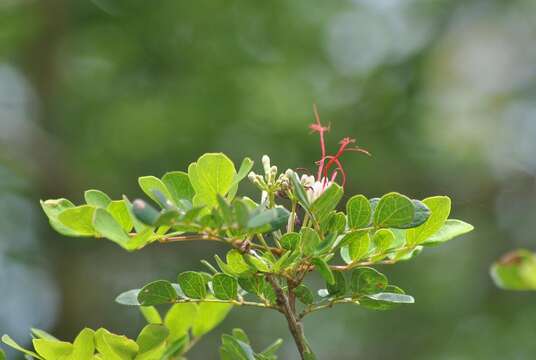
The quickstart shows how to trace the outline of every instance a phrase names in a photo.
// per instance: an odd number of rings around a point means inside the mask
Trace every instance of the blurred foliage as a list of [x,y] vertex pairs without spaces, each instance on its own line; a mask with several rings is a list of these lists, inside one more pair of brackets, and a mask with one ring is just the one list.
[[[304,135],[316,101],[323,120],[335,124],[330,140],[352,135],[373,154],[373,158],[347,157],[348,193],[362,193],[372,197],[395,189],[419,199],[430,193],[446,193],[455,200],[456,217],[468,219],[478,230],[465,241],[445,245],[440,258],[433,250],[388,276],[397,284],[418,277],[407,290],[418,297],[420,306],[379,314],[343,308],[332,310],[338,321],[326,340],[324,325],[328,315],[319,313],[305,321],[322,358],[352,359],[356,348],[369,359],[530,359],[534,353],[534,295],[499,291],[488,277],[488,267],[499,255],[512,248],[536,248],[532,225],[536,212],[536,141],[536,92],[535,69],[536,3],[531,0],[404,1],[400,0],[274,1],[265,3],[242,1],[127,1],[7,0],[0,2],[0,155],[2,183],[16,175],[26,185],[23,195],[25,210],[15,217],[13,207],[2,208],[0,248],[4,259],[9,249],[20,245],[20,229],[33,232],[36,261],[25,262],[16,257],[11,263],[49,276],[51,294],[1,278],[0,291],[32,319],[37,308],[29,299],[48,305],[45,314],[56,320],[37,325],[70,340],[82,326],[131,329],[132,337],[143,324],[142,318],[112,302],[109,295],[144,284],[154,278],[170,278],[180,269],[195,267],[209,249],[198,245],[147,249],[130,255],[105,242],[69,241],[48,231],[44,217],[27,218],[38,210],[37,199],[66,196],[79,202],[82,188],[99,188],[118,199],[122,191],[142,195],[132,178],[149,173],[160,177],[165,171],[182,169],[203,152],[224,151],[236,160],[269,152],[281,167],[297,166],[310,167],[318,155],[315,137]],[[241,325],[261,346],[274,339],[272,332],[285,334],[285,324],[277,318],[261,316],[255,310],[231,314],[221,329]],[[15,322],[16,314],[5,306],[0,311],[0,329],[20,337],[31,324]],[[218,336],[207,337],[206,345],[192,350],[192,358],[207,358],[205,350],[217,347]],[[294,350],[286,340],[279,356],[289,358]],[[13,234],[3,231],[13,225]]]

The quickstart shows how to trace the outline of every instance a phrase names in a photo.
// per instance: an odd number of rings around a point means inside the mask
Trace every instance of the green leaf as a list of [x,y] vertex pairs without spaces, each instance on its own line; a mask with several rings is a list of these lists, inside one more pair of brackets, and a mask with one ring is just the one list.
[[140,347],[133,340],[129,339],[125,336],[116,335],[103,328],[99,328],[95,334],[95,341],[98,352],[107,360],[122,360],[133,359]]
[[162,324],[162,319],[160,314],[158,310],[153,306],[140,306],[139,309],[146,321],[150,324]]
[[401,304],[410,304],[414,303],[414,299],[411,295],[406,295],[403,290],[393,285],[389,285],[385,288],[385,292],[375,294],[367,295],[359,299],[359,304],[362,306],[374,310],[389,310]]
[[431,212],[429,208],[422,202],[418,200],[412,200],[414,207],[414,214],[413,219],[409,224],[399,226],[399,228],[404,229],[408,229],[417,227],[421,225],[427,221],[430,216]]
[[237,339],[247,344],[250,344],[250,342],[249,338],[246,333],[242,329],[238,328],[234,328],[232,331],[232,336]]
[[94,229],[101,235],[106,238],[114,242],[123,247],[126,247],[126,245],[130,240],[129,235],[125,232],[121,226],[115,219],[112,215],[105,210],[101,208],[97,208],[94,213],[93,224]]
[[491,267],[491,275],[496,285],[504,289],[513,290],[536,290],[536,254],[526,250],[520,249],[509,253],[505,255]]
[[166,340],[169,334],[168,330],[164,325],[150,324],[142,329],[136,341],[139,347],[139,350],[135,360],[149,360],[160,359],[165,350],[166,344]]
[[73,345],[67,342],[57,340],[39,339],[33,339],[32,341],[35,351],[41,356],[46,359],[57,359],[65,357],[70,355],[73,350]]
[[361,195],[355,195],[349,199],[346,205],[346,208],[348,220],[348,224],[351,229],[358,229],[367,227],[370,223],[371,213],[371,207],[369,201],[365,196]]
[[157,194],[157,192],[161,193],[166,199],[172,199],[171,194],[165,184],[158,178],[154,176],[145,176],[138,178],[139,185],[145,194],[151,199],[164,208],[167,208],[169,204],[166,204]]
[[178,296],[176,291],[170,282],[166,280],[156,280],[144,286],[140,291],[137,297],[140,304],[144,306],[148,306],[171,303],[176,300]]
[[106,209],[111,202],[112,201],[108,195],[101,191],[92,189],[93,190],[89,190],[85,191],[84,196],[85,200],[87,204],[98,208],[102,208]]
[[260,272],[269,272],[271,271],[271,267],[269,262],[265,259],[264,258],[248,254],[246,254],[244,258],[249,264]]
[[215,297],[222,300],[234,300],[237,298],[238,290],[238,286],[237,281],[234,277],[224,274],[220,273],[213,276],[212,283],[213,292]]
[[232,275],[238,275],[232,270],[233,269],[229,266],[216,254],[214,257],[217,264],[222,272]]
[[187,346],[189,346],[189,335],[185,335],[174,341],[168,341],[168,345],[165,351],[160,360],[185,360],[187,359],[179,355],[188,350]]
[[121,293],[116,297],[115,302],[116,302],[122,305],[133,306],[137,306],[141,305],[139,301],[138,300],[138,296],[140,292],[140,289],[132,289]]
[[228,197],[230,198],[228,199],[233,199],[235,196],[238,188],[238,184],[246,177],[252,168],[254,163],[250,158],[247,157],[243,159],[243,160],[237,174],[236,175],[231,186]]
[[343,273],[339,271],[333,271],[334,283],[330,284],[331,283],[327,283],[327,290],[330,295],[336,297],[340,297],[345,295],[347,290],[347,285],[345,277]]
[[332,210],[334,210],[341,199],[344,193],[342,187],[335,183],[333,183],[327,187],[321,195],[311,204],[310,209],[311,212],[317,220],[318,222],[322,222]]
[[14,349],[19,351],[32,357],[43,360],[45,359],[36,353],[32,351],[23,348],[18,344],[10,337],[7,335],[3,335],[1,339],[3,343],[13,348]]
[[6,360],[6,356],[4,351],[1,349],[0,350],[0,360]]
[[222,216],[225,223],[231,226],[235,224],[233,211],[232,210],[231,206],[227,201],[227,200],[220,195],[218,193],[217,198],[217,199],[220,211]]
[[78,334],[73,343],[73,350],[70,356],[69,356],[64,360],[92,360],[95,349],[95,331],[89,328],[85,328]]
[[367,297],[374,300],[383,301],[391,303],[403,303],[407,304],[414,303],[414,299],[412,296],[403,294],[393,293],[387,293],[384,292],[375,294],[369,295],[367,295]]
[[245,277],[238,278],[238,282],[241,288],[246,291],[260,296],[262,293],[265,286],[265,281],[263,277],[261,276],[249,276]]
[[275,354],[283,344],[283,340],[282,339],[278,339],[259,354],[269,358],[265,360],[276,360],[277,358]]
[[374,233],[373,239],[374,249],[376,254],[384,254],[387,250],[391,248],[395,241],[395,236],[393,232],[389,229],[379,229]]
[[355,269],[352,273],[350,283],[350,287],[353,292],[358,294],[363,295],[375,294],[383,291],[387,287],[388,283],[386,276],[374,269],[369,267],[362,267]]
[[152,229],[150,228],[146,228],[146,229],[135,235],[135,236],[131,237],[127,244],[125,246],[126,249],[130,251],[136,250],[142,248],[153,240],[153,236],[154,234]]
[[222,322],[225,318],[233,305],[224,303],[219,303],[201,302],[198,307],[198,312],[192,328],[192,333],[194,337],[201,336],[209,332]]
[[246,228],[250,217],[250,210],[248,205],[247,202],[242,199],[235,199],[232,204],[234,215],[235,213],[236,220],[241,228]]
[[175,341],[188,334],[188,331],[193,325],[197,316],[198,310],[198,305],[191,303],[179,303],[173,305],[167,313],[164,320],[164,325],[169,329],[170,333],[170,341]]
[[187,173],[180,171],[175,171],[173,172],[168,172],[162,177],[162,181],[168,190],[171,198],[175,203],[179,207],[183,208],[183,200],[187,200],[191,203],[195,194],[195,192],[191,184]]
[[84,205],[82,206],[68,208],[64,210],[58,214],[58,219],[61,224],[69,229],[78,236],[91,236],[95,235],[95,231],[92,224],[93,220],[93,216],[95,212],[95,207],[88,205]]
[[425,245],[438,245],[445,242],[470,232],[475,228],[472,225],[467,223],[460,220],[452,219],[448,219],[445,223],[436,233],[420,244]]
[[333,215],[329,217],[329,221],[324,223],[322,223],[326,225],[325,229],[325,233],[328,233],[339,234],[344,232],[346,228],[346,215],[342,212],[332,212]]
[[431,214],[427,221],[418,227],[407,230],[406,235],[407,244],[417,245],[423,242],[438,231],[445,223],[451,211],[451,201],[449,197],[445,196],[435,196],[423,200],[423,203],[431,210]]
[[371,242],[370,236],[368,231],[358,230],[357,231],[353,231],[344,236],[341,242],[347,249],[349,259],[348,263],[361,260],[363,258],[368,254]]
[[335,284],[335,278],[329,266],[323,259],[319,258],[313,258],[312,260],[311,258],[311,263],[315,265],[315,267],[327,283],[331,285]]
[[60,339],[58,339],[54,336],[43,330],[35,328],[31,328],[31,331],[33,335],[37,338],[50,340],[54,340],[58,341]]
[[230,335],[224,334],[222,337],[222,345],[220,348],[220,360],[256,360],[254,352],[250,346],[250,345],[239,340]]
[[300,232],[301,234],[301,239],[300,246],[301,250],[304,255],[309,256],[313,254],[315,250],[321,242],[320,238],[317,232],[311,228],[303,227]]
[[233,163],[228,157],[221,153],[210,153],[202,155],[196,162],[189,165],[188,174],[191,184],[195,191],[193,202],[195,206],[204,205],[209,207],[213,207],[217,206],[217,195],[225,196],[231,188],[236,175],[236,171]]
[[41,206],[43,210],[47,216],[50,224],[52,228],[61,234],[67,236],[78,236],[77,233],[67,227],[61,223],[58,219],[58,215],[63,211],[69,208],[73,208],[74,204],[70,201],[61,197],[60,199],[52,199],[44,201],[40,201]]
[[251,268],[244,259],[243,255],[236,249],[232,249],[226,254],[226,258],[228,267],[232,273],[236,275],[241,276],[248,274],[252,272]]
[[[287,209],[281,206],[276,206],[276,207],[262,211],[257,214],[252,216],[249,220],[247,224],[247,228],[253,229],[263,228],[264,231],[276,230],[287,224],[290,213]],[[267,227],[265,229],[262,227]]]
[[309,201],[305,190],[299,179],[298,174],[294,173],[290,177],[291,182],[293,191],[298,200],[300,204],[305,210],[309,211],[310,206],[310,202]]
[[286,233],[281,237],[279,241],[282,247],[287,250],[294,250],[300,242],[300,234],[293,232],[289,232],[291,233]]
[[122,227],[124,231],[128,233],[132,230],[133,224],[132,218],[129,212],[127,205],[124,200],[117,200],[110,202],[106,209]]
[[293,290],[295,294],[299,301],[306,305],[311,305],[314,301],[314,297],[312,292],[308,287],[303,284],[301,284]]
[[415,211],[413,202],[407,197],[398,193],[393,192],[383,196],[378,203],[374,213],[374,225],[377,227],[393,227],[395,228],[407,225],[413,221]]
[[195,299],[204,299],[206,296],[206,284],[201,274],[197,272],[192,271],[188,271],[182,273],[178,275],[178,282],[182,290],[187,297]]

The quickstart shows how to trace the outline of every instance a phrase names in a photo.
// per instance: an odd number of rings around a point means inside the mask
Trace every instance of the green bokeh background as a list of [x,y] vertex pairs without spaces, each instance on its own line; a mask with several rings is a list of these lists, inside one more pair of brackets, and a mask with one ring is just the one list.
[[[333,149],[342,136],[352,136],[374,156],[349,155],[343,160],[349,177],[345,193],[374,197],[393,190],[418,198],[445,193],[453,198],[453,216],[475,224],[475,232],[440,248],[429,249],[411,262],[381,269],[416,299],[416,304],[385,313],[343,305],[305,320],[307,334],[320,359],[533,359],[536,352],[536,294],[499,291],[488,276],[489,265],[506,250],[518,247],[536,248],[533,228],[536,211],[536,2],[529,0],[305,0],[279,1],[3,0],[0,4],[0,292],[4,303],[0,309],[0,330],[27,344],[29,326],[39,326],[69,341],[84,326],[105,328],[134,336],[144,323],[137,311],[112,302],[116,294],[158,278],[173,279],[179,271],[202,268],[199,261],[225,249],[205,243],[153,246],[131,255],[109,242],[66,238],[52,232],[39,209],[37,200],[64,196],[79,202],[85,189],[98,188],[117,198],[141,196],[136,177],[184,169],[203,152],[223,151],[237,163],[247,155],[258,161],[266,152],[280,168],[313,167],[319,153],[316,137],[308,134],[307,125],[312,122],[312,103],[318,104],[323,121],[332,123],[328,143]],[[297,358],[282,316],[247,308],[233,311],[226,321],[191,353],[191,359],[215,359],[220,334],[237,326],[244,327],[259,348],[279,337],[286,339],[281,359]],[[251,194],[252,186],[244,183],[242,190]]]

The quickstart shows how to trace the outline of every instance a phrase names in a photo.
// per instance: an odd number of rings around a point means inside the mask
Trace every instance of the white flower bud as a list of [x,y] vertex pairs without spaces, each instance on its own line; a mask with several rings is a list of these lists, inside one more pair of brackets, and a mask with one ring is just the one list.
[[274,181],[277,175],[278,170],[277,166],[273,165],[275,166],[271,166],[270,171],[269,181],[272,182]]
[[285,171],[285,175],[289,178],[291,178],[294,174],[294,170],[290,169],[288,169]]
[[255,182],[257,175],[258,174],[255,174],[253,171],[249,172],[248,177],[248,178],[251,182]]
[[267,155],[263,155],[262,158],[262,162],[265,174],[268,177],[270,173],[270,159]]

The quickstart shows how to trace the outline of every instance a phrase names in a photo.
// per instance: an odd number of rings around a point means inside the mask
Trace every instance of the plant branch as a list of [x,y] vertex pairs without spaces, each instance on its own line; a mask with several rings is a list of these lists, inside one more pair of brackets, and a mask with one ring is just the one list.
[[305,316],[322,309],[330,308],[335,305],[338,304],[356,304],[360,303],[355,299],[349,298],[346,298],[342,299],[335,299],[323,304],[319,304],[315,306],[311,306],[306,308],[298,315],[298,319],[300,320],[304,318]]
[[287,321],[289,329],[298,349],[301,359],[305,360],[307,354],[311,354],[311,351],[305,339],[302,325],[293,310],[293,305],[290,304],[289,300],[275,278],[271,275],[266,275],[267,280],[273,288],[276,294],[276,302],[278,306],[278,310],[284,315]]
[[230,300],[210,299],[177,299],[172,302],[173,304],[182,303],[200,303],[204,302],[209,303],[221,303],[230,304],[238,306],[248,306],[264,308],[277,309],[276,307],[268,304],[248,301],[240,300]]

